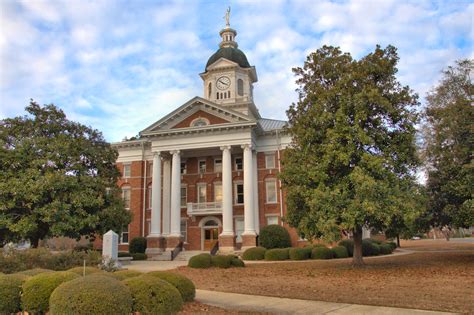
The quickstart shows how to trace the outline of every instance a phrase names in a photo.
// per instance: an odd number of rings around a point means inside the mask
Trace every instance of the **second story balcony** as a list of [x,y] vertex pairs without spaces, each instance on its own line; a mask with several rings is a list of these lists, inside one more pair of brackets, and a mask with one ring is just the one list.
[[222,202],[207,202],[203,203],[187,203],[187,212],[188,216],[205,215],[218,214],[222,214]]

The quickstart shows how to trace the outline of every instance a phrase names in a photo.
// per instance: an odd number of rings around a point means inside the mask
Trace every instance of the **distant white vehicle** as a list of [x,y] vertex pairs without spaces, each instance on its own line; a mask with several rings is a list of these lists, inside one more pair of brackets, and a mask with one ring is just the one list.
[[417,236],[414,236],[413,238],[412,236],[412,240],[420,240],[421,238]]

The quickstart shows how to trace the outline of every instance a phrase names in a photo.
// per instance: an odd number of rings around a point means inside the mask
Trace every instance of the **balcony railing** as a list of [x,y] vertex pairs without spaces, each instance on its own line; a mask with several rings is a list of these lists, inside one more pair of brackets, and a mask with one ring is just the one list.
[[217,214],[221,214],[222,212],[222,202],[207,202],[205,203],[187,203],[187,212],[188,216],[199,215]]

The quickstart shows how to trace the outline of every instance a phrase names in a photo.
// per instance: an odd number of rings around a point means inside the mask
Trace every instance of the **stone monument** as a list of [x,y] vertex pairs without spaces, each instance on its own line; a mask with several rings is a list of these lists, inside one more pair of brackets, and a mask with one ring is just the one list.
[[103,237],[102,254],[104,260],[109,260],[113,259],[113,260],[117,261],[118,257],[118,234],[111,230],[110,230],[106,233],[105,233]]

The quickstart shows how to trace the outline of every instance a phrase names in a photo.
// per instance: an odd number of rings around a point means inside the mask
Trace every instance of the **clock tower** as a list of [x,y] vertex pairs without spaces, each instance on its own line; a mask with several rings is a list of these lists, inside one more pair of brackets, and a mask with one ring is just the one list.
[[243,113],[254,118],[259,118],[260,116],[256,107],[253,101],[253,84],[258,81],[255,67],[250,65],[244,53],[239,49],[235,39],[237,32],[227,23],[226,27],[220,31],[219,35],[221,36],[222,40],[219,45],[219,49],[209,58],[205,68],[205,72],[200,74],[204,84],[204,98],[221,105]]

